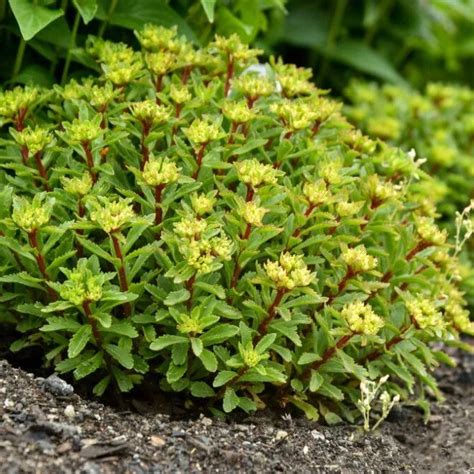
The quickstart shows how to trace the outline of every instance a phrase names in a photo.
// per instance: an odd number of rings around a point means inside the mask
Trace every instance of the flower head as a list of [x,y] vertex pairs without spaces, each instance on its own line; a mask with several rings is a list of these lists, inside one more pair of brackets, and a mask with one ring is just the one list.
[[414,320],[419,328],[424,329],[429,328],[438,329],[442,329],[445,325],[441,312],[437,308],[435,302],[431,299],[421,297],[410,299],[405,303],[409,314]]
[[309,204],[316,206],[320,205],[329,201],[331,197],[331,193],[327,188],[327,186],[324,180],[316,180],[318,181],[304,183],[303,188],[303,193],[305,197]]
[[283,173],[270,165],[261,163],[255,159],[249,159],[234,163],[240,181],[253,187],[254,188],[267,184],[276,184],[278,176],[279,176]]
[[50,220],[55,202],[54,198],[48,198],[46,193],[40,193],[35,195],[31,201],[23,197],[14,197],[13,202],[13,207],[12,218],[15,224],[26,232],[29,233],[45,226]]
[[341,315],[346,321],[352,332],[368,335],[376,335],[384,325],[383,319],[375,313],[370,305],[360,301],[356,301],[345,305],[341,311]]
[[235,101],[225,100],[222,105],[222,111],[225,117],[236,123],[246,123],[250,121],[256,117],[256,113],[250,108],[245,100]]
[[366,249],[364,245],[360,245],[354,248],[347,248],[343,251],[341,256],[343,260],[349,268],[356,272],[366,272],[372,270],[376,267],[378,262],[376,258],[368,254]]
[[203,144],[220,139],[224,135],[219,125],[209,120],[201,119],[195,119],[188,128],[184,128],[184,132],[190,141],[196,144]]
[[441,230],[438,227],[433,221],[434,220],[427,217],[416,217],[416,230],[418,234],[423,241],[428,243],[432,245],[439,246],[443,245],[446,241],[447,237],[447,232],[445,229]]
[[72,143],[77,144],[88,143],[100,137],[102,133],[100,126],[100,116],[97,116],[97,118],[93,120],[76,118],[71,122],[63,122],[64,131],[63,135],[64,139]]
[[85,173],[80,177],[75,177],[71,178],[63,177],[61,178],[61,182],[64,190],[68,193],[77,195],[82,197],[88,194],[91,189],[93,185],[92,179],[89,173]]
[[89,214],[92,221],[97,223],[108,234],[120,231],[123,227],[131,222],[136,217],[132,207],[132,203],[131,199],[120,199],[112,201],[107,198],[101,197],[100,200],[94,203],[94,210]]
[[179,178],[181,169],[176,166],[176,164],[167,158],[161,159],[152,159],[147,161],[142,172],[142,178],[147,185],[152,186],[167,185],[176,182]]
[[206,214],[211,213],[217,200],[216,201],[215,193],[210,194],[194,193],[191,196],[191,205],[195,213],[199,216]]
[[310,285],[315,278],[315,274],[310,272],[305,263],[302,256],[298,255],[293,255],[287,252],[281,254],[279,262],[276,262],[269,260],[263,265],[268,277],[275,283],[278,288],[285,288],[290,290],[296,287],[302,287]]
[[134,117],[141,122],[146,123],[150,125],[156,125],[165,123],[169,120],[170,116],[170,112],[165,106],[156,104],[157,103],[153,100],[148,99],[140,102],[136,102],[131,105],[131,112]]
[[49,130],[45,128],[39,127],[34,128],[26,127],[20,132],[12,131],[14,137],[17,143],[27,148],[28,152],[34,155],[41,152],[54,140]]
[[240,213],[242,217],[245,221],[247,223],[258,227],[262,226],[262,222],[263,218],[268,211],[268,210],[264,208],[259,206],[255,201],[248,201],[250,202],[245,202],[241,208]]

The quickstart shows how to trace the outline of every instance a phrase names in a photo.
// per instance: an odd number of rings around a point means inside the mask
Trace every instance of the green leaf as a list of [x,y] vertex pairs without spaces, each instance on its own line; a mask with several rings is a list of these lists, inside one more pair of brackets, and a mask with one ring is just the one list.
[[214,23],[214,14],[215,10],[216,0],[201,0],[201,4],[210,23]]
[[111,377],[112,376],[108,375],[105,377],[96,384],[93,389],[93,394],[99,397],[101,397],[104,393],[111,381]]
[[97,11],[98,7],[97,0],[73,0],[74,5],[78,11],[82,18],[84,23],[87,24],[93,19]]
[[338,388],[327,381],[324,381],[322,385],[318,388],[318,393],[322,395],[333,399],[337,401],[340,401],[344,399],[344,395],[342,391]]
[[190,387],[191,393],[194,396],[200,398],[205,398],[214,396],[215,394],[214,390],[207,384],[207,383],[198,381],[196,382],[192,382]]
[[198,357],[200,356],[203,350],[203,345],[202,340],[194,338],[191,338],[191,346],[194,354]]
[[318,354],[305,352],[299,357],[298,363],[299,365],[303,365],[311,363],[321,359],[321,358]]
[[196,281],[194,286],[203,290],[218,297],[220,299],[225,299],[226,295],[224,288],[220,285],[212,284],[212,285],[204,282],[198,281]]
[[202,335],[200,338],[203,342],[204,346],[214,345],[219,344],[227,340],[236,335],[239,331],[239,327],[226,323],[217,325]]
[[92,334],[92,328],[88,325],[84,325],[77,331],[71,339],[68,346],[68,358],[74,358],[80,354],[87,344]]
[[172,384],[178,381],[183,377],[187,370],[187,364],[180,365],[176,365],[172,362],[171,362],[167,371],[166,376],[168,383]]
[[81,326],[81,324],[74,320],[68,319],[64,317],[50,317],[47,319],[48,323],[39,329],[43,332],[49,332],[65,330],[67,331],[76,332]]
[[214,353],[209,350],[205,349],[204,348],[202,352],[199,356],[199,358],[203,364],[206,369],[210,372],[215,372],[217,369],[217,360],[214,354]]
[[224,395],[223,404],[223,408],[226,413],[229,413],[236,408],[239,404],[239,398],[231,387],[227,387]]
[[59,9],[52,10],[40,5],[37,5],[37,1],[27,0],[9,0],[10,6],[20,29],[23,39],[27,41],[31,39],[48,25],[56,19],[64,15],[64,11]]
[[133,387],[133,383],[131,377],[125,373],[120,369],[116,367],[112,367],[112,372],[115,379],[116,380],[120,390],[123,392],[126,392],[130,391]]
[[[134,30],[141,30],[146,23],[153,23],[167,27],[177,26],[180,33],[185,35],[188,39],[196,41],[196,36],[187,23],[178,13],[169,6],[165,0],[118,0],[115,8],[109,20],[110,24]],[[106,20],[107,15],[102,14],[99,19]]]
[[218,373],[213,382],[213,386],[217,388],[222,386],[237,376],[237,372],[225,370]]
[[164,301],[164,304],[168,306],[172,306],[183,302],[189,300],[189,299],[191,295],[189,291],[185,289],[181,289],[181,290],[170,292],[167,296]]
[[362,72],[370,74],[376,77],[390,82],[397,83],[402,85],[406,84],[405,80],[400,76],[392,64],[376,50],[369,47],[361,41],[355,40],[344,40],[339,42],[333,48],[323,50],[323,53],[334,60],[353,67]]
[[266,334],[257,344],[255,348],[256,351],[260,354],[264,354],[268,348],[272,345],[275,340],[277,335],[274,333],[270,334]]
[[309,384],[309,389],[311,392],[315,392],[320,388],[324,381],[324,377],[316,371],[315,370],[311,370],[311,376]]
[[162,349],[175,344],[184,343],[189,343],[189,338],[182,336],[168,335],[164,335],[159,337],[154,341],[150,344],[150,349],[156,351],[162,350]]
[[317,421],[319,418],[319,414],[317,408],[312,405],[306,402],[295,397],[290,397],[289,400],[291,403],[304,412],[306,417],[311,421]]
[[109,354],[124,367],[127,369],[132,369],[134,365],[133,357],[129,350],[126,350],[125,348],[118,346],[114,344],[104,344],[104,348],[107,352]]
[[124,336],[131,337],[129,338],[134,338],[138,337],[138,332],[130,321],[121,321],[113,323],[109,328],[103,328],[103,332],[118,334]]
[[96,354],[80,364],[73,373],[76,380],[79,380],[91,374],[100,368],[103,360],[103,353],[101,352],[96,353]]

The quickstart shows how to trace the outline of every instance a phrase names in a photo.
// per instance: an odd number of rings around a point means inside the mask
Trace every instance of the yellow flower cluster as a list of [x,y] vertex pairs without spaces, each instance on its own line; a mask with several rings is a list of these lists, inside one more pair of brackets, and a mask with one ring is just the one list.
[[376,258],[368,254],[365,246],[362,244],[354,248],[347,248],[343,251],[341,255],[342,259],[346,264],[351,269],[356,272],[366,272],[372,270],[377,266],[378,262]]
[[175,26],[167,28],[153,24],[146,24],[140,31],[136,33],[137,38],[142,47],[146,50],[159,51],[167,50],[177,52],[180,48],[180,41],[177,35],[177,27]]
[[255,201],[250,201],[244,203],[240,210],[240,214],[245,221],[247,223],[258,227],[262,226],[262,222],[263,218],[268,211],[268,210],[264,208],[259,206]]
[[96,85],[86,88],[86,94],[88,97],[90,104],[95,108],[99,110],[104,110],[110,102],[118,96],[118,91],[113,88],[111,83],[107,82],[102,86]]
[[144,57],[147,68],[154,74],[160,76],[168,73],[172,71],[176,66],[176,56],[168,51],[160,51],[155,53],[146,53]]
[[13,89],[0,92],[0,117],[3,117],[7,119],[14,119],[21,111],[25,111],[30,108],[39,97],[39,90],[35,87],[16,87]]
[[249,159],[234,163],[234,165],[237,171],[238,177],[240,181],[251,186],[254,189],[262,185],[269,184],[277,184],[277,178],[283,173],[280,171],[275,169],[273,166],[261,163],[255,159]]
[[76,269],[67,272],[68,279],[60,286],[59,293],[61,298],[72,303],[77,306],[81,305],[85,302],[95,302],[100,300],[103,294],[103,290],[102,289],[104,280],[103,275],[95,275],[85,266],[86,260],[81,260]]
[[156,104],[154,100],[149,99],[144,101],[136,102],[131,105],[131,112],[134,117],[141,122],[147,123],[151,125],[156,125],[165,123],[169,120],[170,116],[170,112],[165,106]]
[[99,125],[100,121],[96,120],[82,119],[77,118],[70,122],[63,122],[64,132],[63,137],[68,141],[75,144],[89,143],[99,137],[103,133]]
[[345,200],[336,203],[336,212],[339,217],[347,217],[354,216],[359,213],[365,203],[362,201],[356,202],[352,202]]
[[15,197],[13,201],[13,205],[12,220],[18,227],[28,233],[41,228],[49,223],[52,213],[55,201],[54,198],[46,199],[45,193],[39,193],[41,194],[36,194],[32,201],[22,197]]
[[197,317],[191,314],[181,314],[177,326],[178,331],[183,334],[199,334],[203,332],[204,328]]
[[141,174],[144,182],[148,185],[151,186],[167,185],[178,181],[181,169],[176,166],[176,164],[166,157],[162,159],[151,159],[147,161]]
[[212,212],[216,201],[216,194],[215,192],[210,195],[194,193],[191,196],[191,205],[195,213],[199,216]]
[[64,190],[68,193],[77,195],[82,197],[88,194],[91,189],[93,185],[92,179],[89,173],[85,173],[80,177],[75,177],[71,178],[63,177],[61,178],[61,182]]
[[310,128],[314,123],[318,115],[315,109],[308,103],[301,100],[296,101],[294,100],[286,100],[271,105],[270,110],[280,118],[287,129],[294,131]]
[[376,335],[384,325],[383,319],[373,311],[372,307],[368,304],[366,304],[362,301],[356,301],[345,305],[341,311],[341,315],[346,321],[350,329],[355,333],[367,335]]
[[276,90],[276,85],[274,80],[256,73],[246,73],[233,80],[233,86],[238,91],[248,98],[255,99],[272,95]]
[[312,94],[316,92],[316,87],[310,80],[312,76],[312,72],[311,69],[298,67],[292,64],[284,64],[280,57],[276,62],[274,58],[271,58],[271,65],[277,76],[278,82],[280,83],[283,92],[286,97],[292,97]]
[[106,198],[102,198],[100,202],[94,202],[94,210],[91,212],[90,217],[92,221],[97,223],[106,233],[113,233],[119,231],[124,226],[129,223],[136,217],[131,203],[131,199],[119,199],[116,201],[111,201]]
[[195,119],[189,127],[183,129],[186,135],[190,141],[196,144],[203,144],[211,142],[211,141],[220,139],[224,134],[221,129],[219,125],[207,119]]
[[341,134],[341,138],[342,142],[352,149],[360,152],[369,154],[374,152],[376,147],[376,143],[367,136],[363,134],[360,130],[356,129],[350,129]]
[[306,182],[303,186],[303,193],[309,203],[315,206],[325,203],[329,202],[332,196],[330,191],[327,189],[326,182],[321,179],[314,182]]
[[279,288],[292,289],[296,287],[302,287],[310,285],[315,278],[315,274],[310,272],[305,263],[302,256],[298,255],[293,255],[288,252],[280,254],[280,260],[276,262],[269,260],[264,264],[264,268],[267,275],[274,283]]
[[170,87],[170,89],[169,94],[172,100],[177,104],[182,104],[188,102],[192,99],[192,96],[190,92],[186,86],[181,84],[177,85],[173,84]]
[[48,129],[40,127],[33,128],[27,127],[20,132],[13,131],[12,129],[11,132],[14,137],[16,142],[20,145],[26,147],[29,152],[33,155],[43,151],[47,145],[51,143],[53,139]]
[[333,161],[328,161],[321,164],[319,168],[319,176],[327,183],[332,185],[336,185],[342,182],[342,178],[341,173],[342,163],[338,160]]
[[236,123],[246,123],[250,121],[256,117],[256,113],[250,108],[245,100],[235,101],[225,100],[222,105],[222,111],[225,117]]
[[368,192],[373,201],[384,202],[390,199],[397,197],[399,194],[399,192],[395,186],[391,182],[385,181],[381,181],[379,176],[374,174],[375,175],[370,175],[367,179],[366,185]]
[[406,307],[410,315],[415,321],[418,327],[422,329],[430,328],[437,329],[442,329],[445,325],[441,312],[436,308],[436,302],[431,299],[420,297],[415,299],[415,298],[406,301]]
[[439,246],[445,244],[447,237],[447,232],[445,229],[441,230],[435,224],[432,219],[423,216],[419,217],[417,215],[416,220],[416,230],[422,241],[435,245]]
[[191,240],[183,244],[180,250],[185,257],[188,264],[196,270],[198,274],[205,274],[211,272],[216,269],[215,264],[217,259],[226,261],[230,260],[234,249],[232,241],[226,236],[220,236],[207,239]]
[[183,238],[190,239],[199,239],[202,233],[207,229],[208,225],[206,220],[194,217],[186,217],[174,224],[174,232],[179,236]]
[[210,45],[210,50],[215,49],[222,52],[227,56],[232,56],[236,60],[240,62],[245,62],[253,59],[263,53],[263,51],[258,49],[251,49],[247,44],[243,43],[238,35],[235,33],[227,37],[216,35],[215,40]]

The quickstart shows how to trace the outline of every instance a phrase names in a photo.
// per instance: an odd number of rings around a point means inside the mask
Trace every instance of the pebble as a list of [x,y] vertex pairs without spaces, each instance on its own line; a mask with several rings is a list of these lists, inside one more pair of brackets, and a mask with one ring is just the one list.
[[67,397],[72,395],[74,392],[74,388],[69,384],[60,378],[55,374],[53,374],[44,380],[43,384],[43,388],[54,395]]
[[318,431],[316,430],[312,430],[311,432],[311,436],[316,440],[324,440],[326,439],[324,435]]
[[275,439],[275,440],[279,441],[285,439],[287,436],[288,438],[288,432],[287,432],[283,430],[279,430],[276,432]]
[[74,418],[76,414],[75,409],[73,405],[67,405],[64,411],[65,416],[70,419],[72,419]]

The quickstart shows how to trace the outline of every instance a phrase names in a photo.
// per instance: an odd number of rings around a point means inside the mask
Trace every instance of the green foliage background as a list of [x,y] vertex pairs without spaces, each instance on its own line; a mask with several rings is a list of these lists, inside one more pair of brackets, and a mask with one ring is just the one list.
[[199,45],[205,45],[216,32],[225,35],[236,33],[244,40],[264,49],[268,53],[282,54],[286,60],[315,68],[318,84],[340,91],[355,74],[399,84],[422,86],[429,80],[446,80],[473,84],[474,50],[474,0],[256,0],[0,0],[0,41],[6,46],[0,59],[0,79],[23,83],[32,82],[47,86],[60,79],[64,82],[70,71],[71,62],[76,73],[81,69],[78,65],[93,67],[75,51],[90,33],[133,44],[135,40],[132,30],[141,28],[147,22],[168,26],[177,25],[180,32]]

